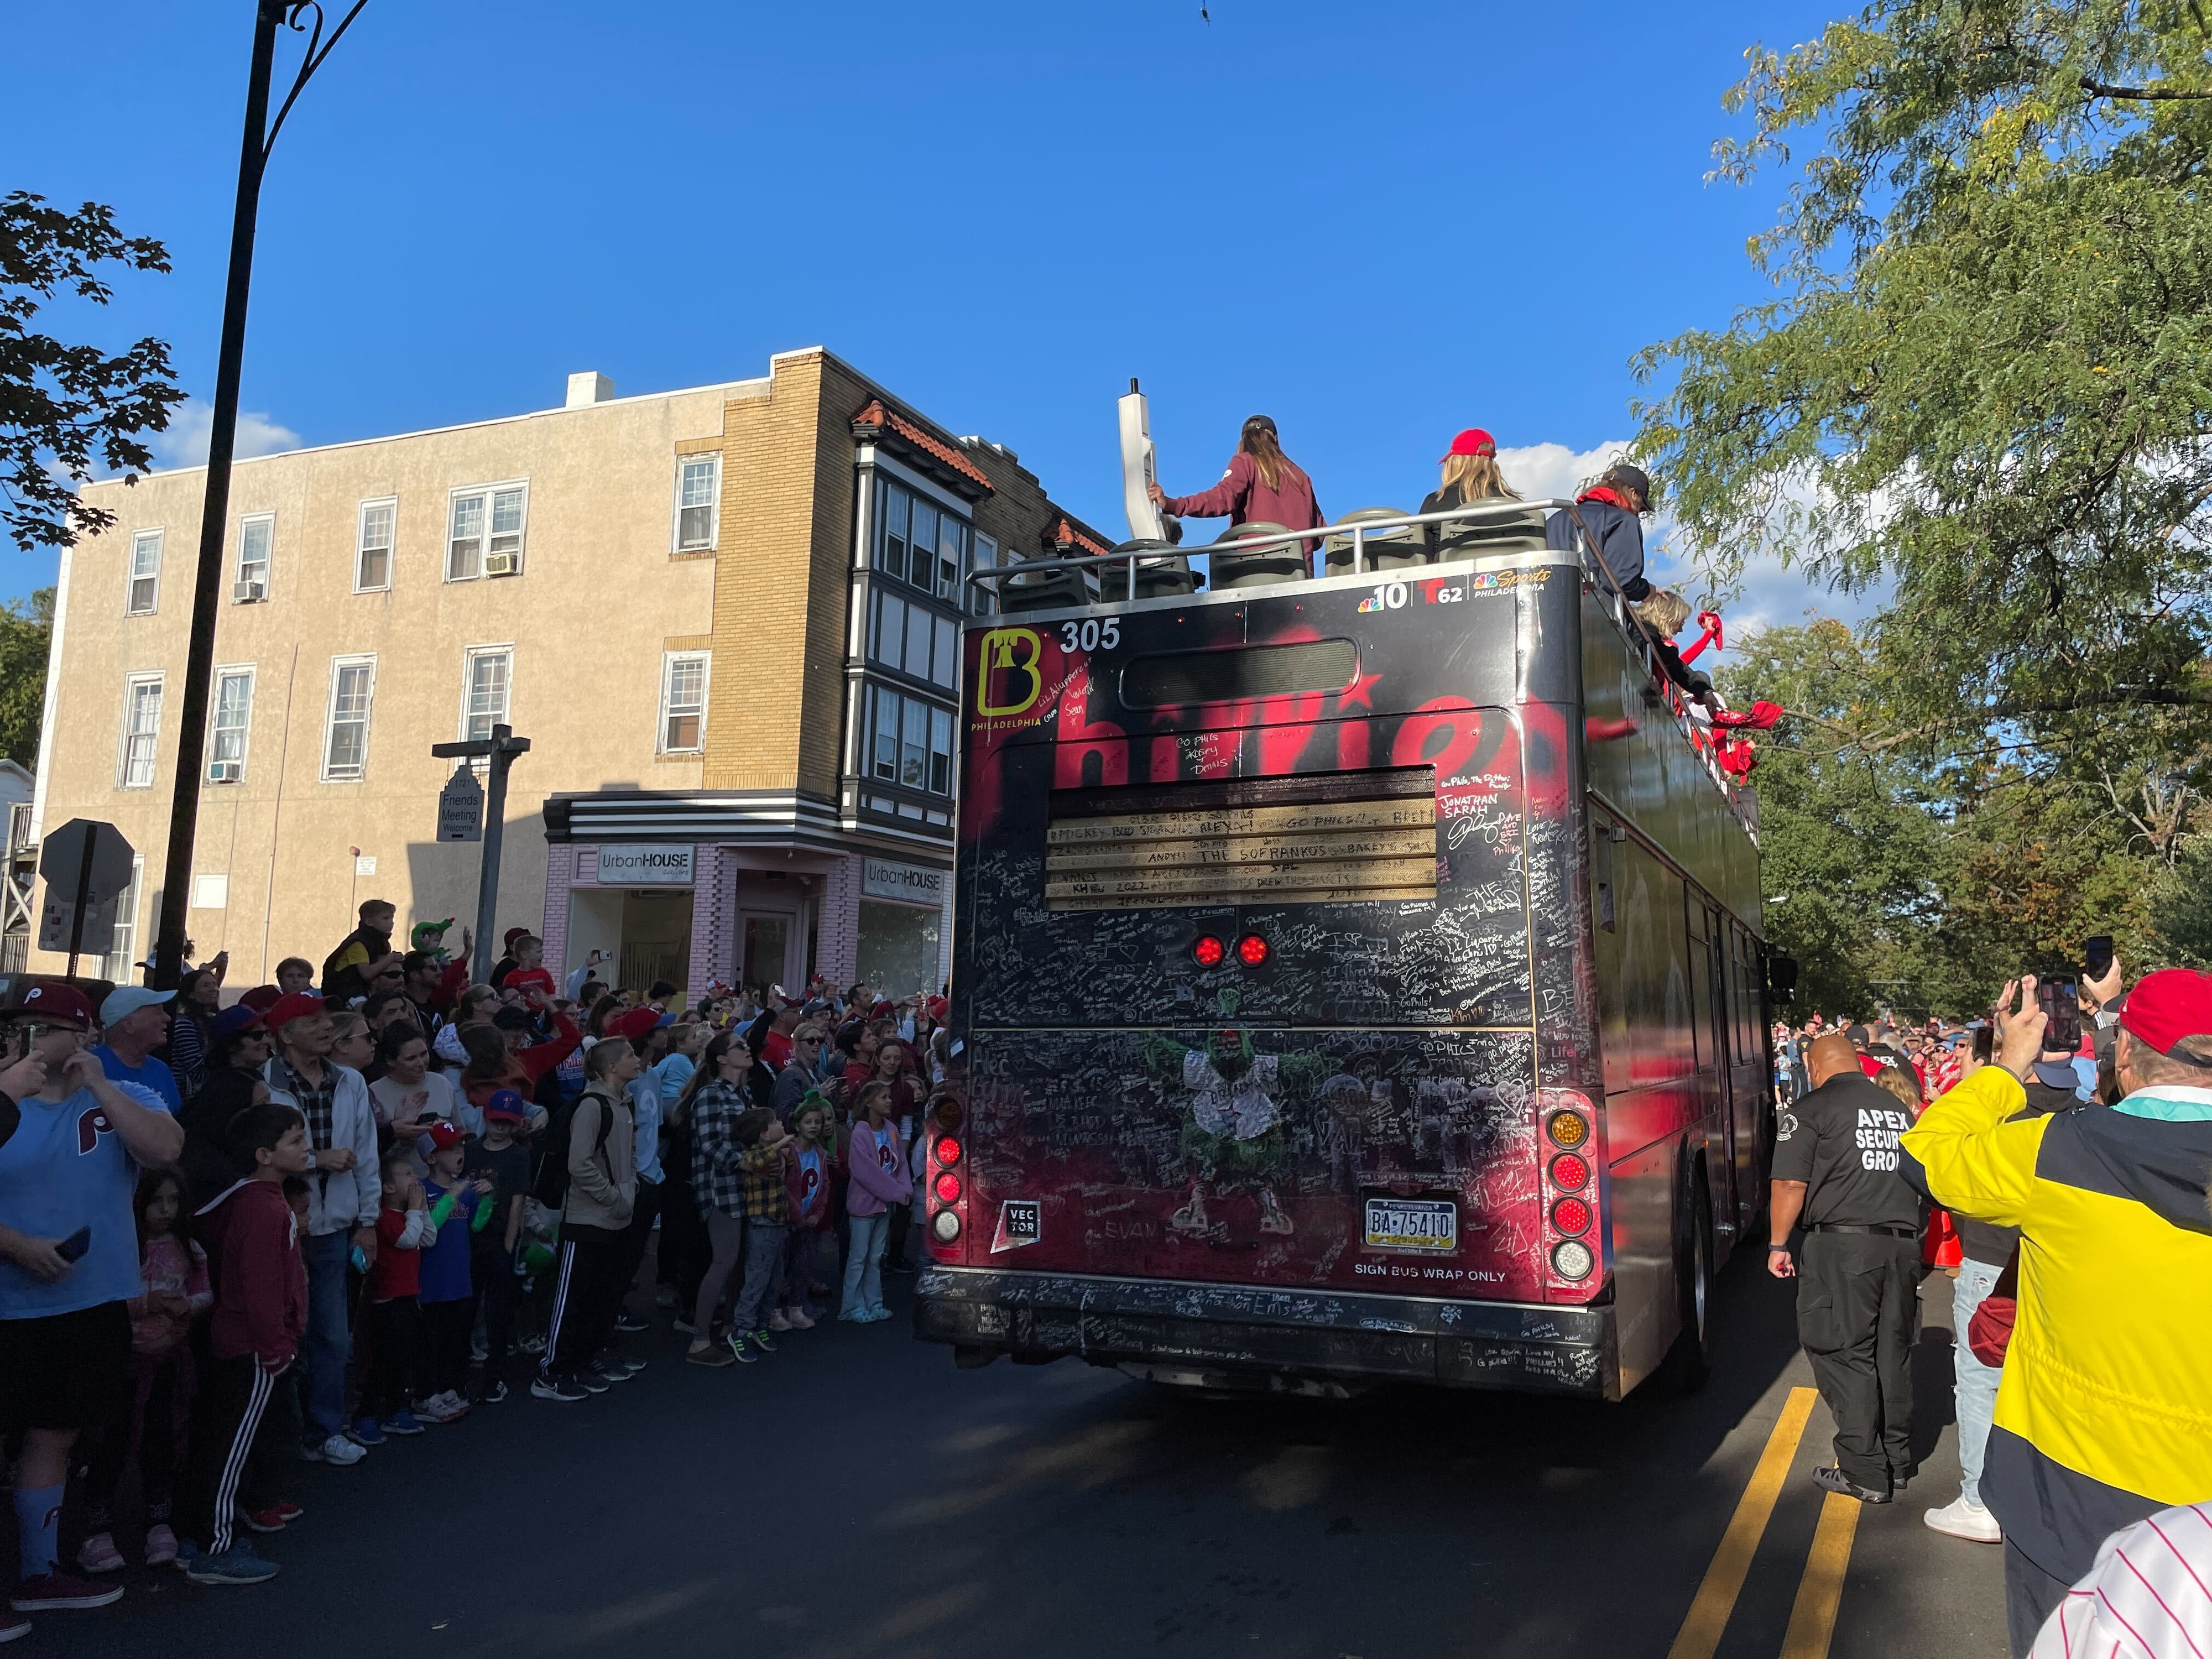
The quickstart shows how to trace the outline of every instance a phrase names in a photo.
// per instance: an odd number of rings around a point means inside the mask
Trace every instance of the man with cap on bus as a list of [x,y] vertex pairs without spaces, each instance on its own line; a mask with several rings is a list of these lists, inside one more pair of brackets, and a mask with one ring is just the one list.
[[1984,1456],[1981,1495],[2004,1532],[2008,1624],[2014,1654],[2026,1656],[2049,1613],[2093,1567],[2104,1539],[2166,1507],[2212,1500],[2212,1413],[2204,1385],[2212,1370],[2212,1213],[2208,1213],[2208,1172],[2212,1172],[2212,975],[2173,968],[2146,975],[2118,1004],[2114,1062],[2121,1099],[2039,1115],[2019,1116],[2047,1024],[2033,977],[2007,986],[2000,1000],[1998,1055],[1928,1108],[1902,1142],[1903,1173],[1944,1207],[2019,1231],[2017,1309]]
[[[1768,1267],[1774,1277],[1799,1279],[1798,1330],[1818,1387],[1835,1423],[1835,1464],[1814,1470],[1814,1480],[1826,1490],[1871,1504],[1886,1504],[1904,1487],[1911,1470],[1911,1358],[1919,1274],[1920,1198],[1898,1173],[1900,1137],[1913,1120],[1898,1098],[1864,1076],[1849,1038],[1834,1033],[1815,1040],[1806,1058],[1813,1088],[1779,1115],[1771,1173]],[[1801,1224],[1807,1236],[1798,1259],[1793,1260],[1790,1236]]]
[[[1651,509],[1652,489],[1647,473],[1625,462],[1610,466],[1590,489],[1577,495],[1575,508],[1553,514],[1546,528],[1547,546],[1572,551],[1580,539],[1604,565],[1626,599],[1632,603],[1643,601],[1651,590],[1644,574],[1645,561],[1640,515]],[[1586,541],[1577,532],[1587,532]]]

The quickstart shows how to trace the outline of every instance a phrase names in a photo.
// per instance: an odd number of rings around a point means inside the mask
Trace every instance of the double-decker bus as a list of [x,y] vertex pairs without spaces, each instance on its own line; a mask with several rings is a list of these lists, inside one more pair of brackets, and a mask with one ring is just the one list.
[[1531,534],[1424,553],[1476,508],[1335,532],[1320,577],[1275,543],[1213,547],[1214,590],[1197,592],[1160,551],[1027,564],[967,633],[948,1086],[927,1127],[927,1264],[917,1285],[915,1330],[968,1364],[1077,1357],[1164,1383],[1338,1395],[1389,1380],[1619,1398],[1662,1370],[1692,1386],[1706,1373],[1711,1277],[1762,1207],[1771,1121],[1754,800],[1726,774],[1607,572]]

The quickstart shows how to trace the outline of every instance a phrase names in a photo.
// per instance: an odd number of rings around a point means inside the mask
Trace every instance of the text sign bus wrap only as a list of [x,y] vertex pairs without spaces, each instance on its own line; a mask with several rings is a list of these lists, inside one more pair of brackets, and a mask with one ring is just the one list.
[[632,886],[659,884],[689,886],[694,883],[694,848],[690,845],[603,845],[599,849],[598,880],[604,886]]

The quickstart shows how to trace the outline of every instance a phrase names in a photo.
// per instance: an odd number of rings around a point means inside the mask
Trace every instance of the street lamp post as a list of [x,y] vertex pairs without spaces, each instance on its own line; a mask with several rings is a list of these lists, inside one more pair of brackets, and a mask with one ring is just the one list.
[[[299,94],[367,3],[356,0],[326,41],[323,38],[324,15],[316,0],[255,0],[255,20],[228,279],[211,418],[205,488],[179,729],[170,826],[151,983],[161,989],[175,988],[181,975],[204,761],[207,710],[219,599],[243,350],[260,186],[275,139]],[[279,25],[302,31],[311,12],[313,27],[299,73],[272,124],[267,115],[276,33]]]

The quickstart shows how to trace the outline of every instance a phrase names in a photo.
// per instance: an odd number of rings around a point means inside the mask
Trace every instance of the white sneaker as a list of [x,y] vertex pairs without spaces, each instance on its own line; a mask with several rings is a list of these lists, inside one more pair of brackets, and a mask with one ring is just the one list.
[[305,1461],[345,1467],[356,1463],[367,1455],[367,1449],[342,1434],[335,1434],[319,1445],[311,1445],[303,1449],[302,1455]]
[[2002,1528],[1989,1510],[1977,1503],[1971,1502],[1962,1495],[1949,1504],[1923,1513],[1924,1523],[1934,1531],[1969,1540],[1992,1544],[2002,1542]]

